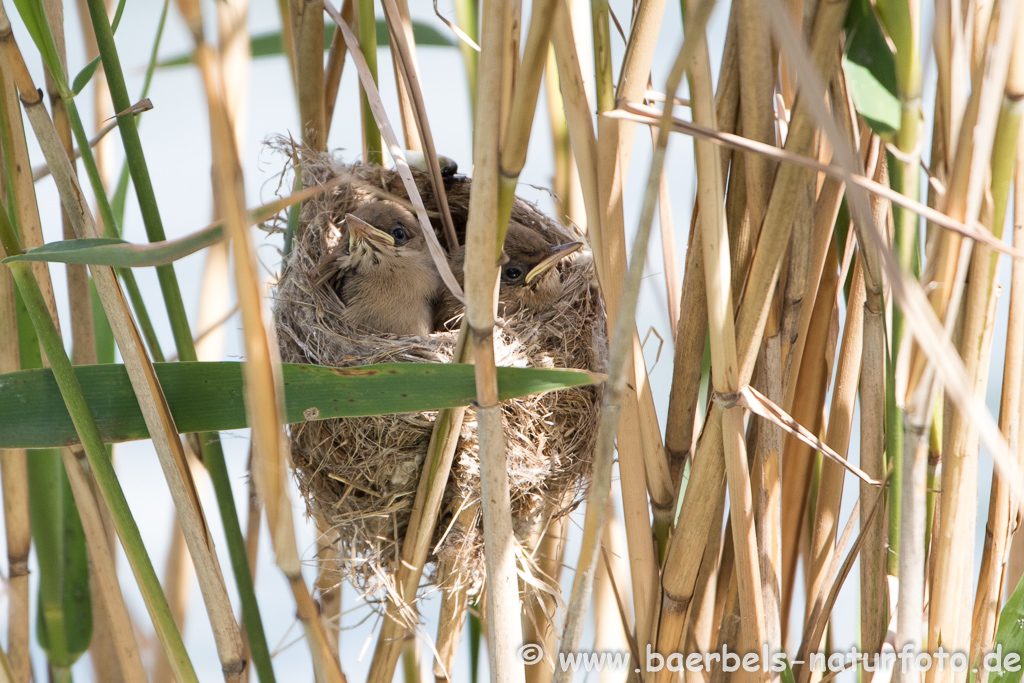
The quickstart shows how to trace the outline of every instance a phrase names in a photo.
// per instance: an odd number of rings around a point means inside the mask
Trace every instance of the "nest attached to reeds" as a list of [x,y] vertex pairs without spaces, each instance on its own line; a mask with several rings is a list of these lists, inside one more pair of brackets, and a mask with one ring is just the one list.
[[[327,541],[338,545],[339,573],[368,595],[389,587],[407,529],[436,413],[418,413],[311,421],[290,426],[292,456],[299,486]],[[393,362],[452,362],[458,332],[439,332],[426,337],[375,336],[349,327],[342,319],[343,305],[328,284],[316,284],[319,264],[342,238],[337,227],[347,213],[372,197],[408,197],[397,173],[372,165],[345,165],[326,155],[302,150],[301,159],[304,186],[311,187],[345,175],[342,183],[304,202],[291,253],[275,290],[275,310],[282,361],[344,367]],[[538,585],[552,583],[536,571],[535,548],[547,524],[571,511],[581,500],[591,472],[601,388],[589,386],[508,401],[503,404],[512,509],[522,572]],[[551,310],[536,314],[520,311],[499,322],[496,349],[498,365],[605,371],[607,348],[604,310],[588,252],[581,251],[557,265],[566,293]],[[483,537],[479,506],[480,487],[474,411],[468,409],[432,542],[428,566],[444,562],[454,570],[446,585],[461,584],[478,591],[483,580]],[[518,197],[512,218],[550,235],[553,246],[582,238],[579,232],[551,219]],[[470,179],[457,177],[445,180],[450,208],[461,241],[468,213]],[[413,171],[436,230],[441,230],[436,204],[427,175]]]

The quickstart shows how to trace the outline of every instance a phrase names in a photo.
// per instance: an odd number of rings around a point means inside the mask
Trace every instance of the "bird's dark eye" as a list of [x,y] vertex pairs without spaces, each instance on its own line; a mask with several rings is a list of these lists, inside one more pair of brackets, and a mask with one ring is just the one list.
[[408,238],[406,231],[401,226],[397,226],[392,230],[391,234],[397,244],[404,243]]
[[504,279],[511,281],[515,281],[521,279],[523,276],[523,271],[519,266],[505,266],[503,273]]

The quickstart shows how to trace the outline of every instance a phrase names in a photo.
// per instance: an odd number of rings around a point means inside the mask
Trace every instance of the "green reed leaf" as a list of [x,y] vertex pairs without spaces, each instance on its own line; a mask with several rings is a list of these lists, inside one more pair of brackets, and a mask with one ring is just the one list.
[[[426,411],[472,404],[476,397],[473,365],[461,364],[399,363],[346,368],[282,364],[285,393],[285,422],[295,423],[307,420]],[[179,432],[184,433],[246,428],[247,424],[243,394],[241,362],[178,362],[154,364]],[[78,443],[78,437],[50,369],[11,372],[0,377],[0,448],[48,448]],[[104,442],[118,442],[149,438],[143,418],[123,365],[75,366],[74,371]],[[603,376],[582,371],[528,368],[498,368],[501,400],[603,381]]]

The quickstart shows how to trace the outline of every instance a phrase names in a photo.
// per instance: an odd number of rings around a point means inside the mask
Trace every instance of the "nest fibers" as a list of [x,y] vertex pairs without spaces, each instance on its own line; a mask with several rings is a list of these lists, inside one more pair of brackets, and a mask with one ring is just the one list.
[[[340,550],[339,573],[369,594],[390,586],[413,505],[436,413],[419,413],[312,421],[290,426],[292,455],[299,484],[310,512]],[[328,156],[302,152],[303,180],[308,187],[345,175],[339,185],[303,203],[293,249],[276,289],[275,312],[283,361],[345,367],[392,362],[452,362],[457,332],[439,332],[423,338],[370,335],[346,325],[341,318],[342,304],[328,284],[316,285],[318,264],[342,238],[337,227],[347,213],[374,196],[408,197],[397,174],[375,165],[342,165]],[[513,522],[519,547],[520,569],[529,585],[551,584],[551,577],[538,576],[536,550],[546,526],[579,504],[591,471],[601,389],[591,386],[552,392],[503,403]],[[588,252],[579,252],[557,265],[565,294],[549,311],[519,311],[500,321],[495,350],[499,366],[574,368],[604,372],[607,353],[605,315]],[[474,413],[471,408],[466,415],[427,563],[444,562],[455,571],[448,581],[479,590],[483,577],[483,536],[479,508],[480,484]],[[512,218],[549,236],[552,246],[580,239],[579,233],[549,218],[517,197]],[[462,239],[468,213],[470,179],[456,177],[445,180],[454,223]],[[435,201],[426,174],[414,172],[426,206],[439,230]]]

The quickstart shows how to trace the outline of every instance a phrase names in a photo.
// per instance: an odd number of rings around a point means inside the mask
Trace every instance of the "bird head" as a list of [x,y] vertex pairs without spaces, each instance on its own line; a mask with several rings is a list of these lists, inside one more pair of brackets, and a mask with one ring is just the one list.
[[504,249],[507,259],[501,266],[501,286],[499,297],[508,312],[524,308],[539,311],[553,304],[562,293],[562,283],[555,266],[562,260],[582,247],[584,243],[576,241],[553,246],[537,231],[512,223],[507,234]]
[[386,201],[371,201],[361,205],[354,212],[346,214],[344,224],[349,234],[348,251],[352,256],[382,255],[407,250],[421,251],[420,244],[425,250],[425,241],[421,230],[413,214],[399,204]]

